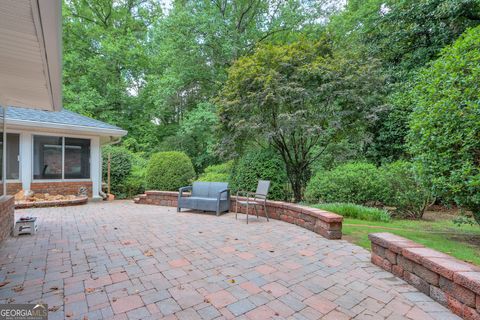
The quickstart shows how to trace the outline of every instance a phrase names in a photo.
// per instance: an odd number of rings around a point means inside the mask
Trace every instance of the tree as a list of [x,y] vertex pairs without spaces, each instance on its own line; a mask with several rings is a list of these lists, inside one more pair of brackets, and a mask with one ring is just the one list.
[[374,119],[380,104],[378,92],[383,86],[383,79],[379,76],[374,64],[348,58],[332,51],[326,40],[314,43],[305,40],[286,45],[265,45],[260,47],[251,55],[240,58],[229,70],[228,79],[218,98],[221,123],[226,134],[223,145],[241,147],[250,139],[256,139],[260,144],[264,141],[271,145],[283,159],[296,201],[301,201],[304,187],[310,176],[310,169],[313,162],[320,157],[328,146],[343,137],[348,133],[359,133],[370,121]]
[[156,128],[151,119],[152,110],[147,109],[148,105],[141,103],[138,96],[145,85],[145,76],[147,69],[153,62],[152,55],[145,49],[148,42],[147,32],[154,22],[163,15],[160,6],[156,0],[127,0],[123,1],[109,0],[70,0],[63,2],[63,22],[64,66],[63,70],[64,90],[64,106],[68,109],[125,128],[142,146],[147,141],[155,143]]
[[409,134],[408,139],[411,152],[419,163],[424,178],[431,183],[435,194],[447,200],[454,200],[458,205],[466,207],[472,211],[476,221],[480,223],[480,92],[478,88],[478,79],[480,79],[480,26],[468,31],[451,46],[442,51],[440,58],[421,71],[414,83],[412,93],[406,93],[406,99],[414,102]]
[[409,157],[405,145],[405,138],[408,131],[408,118],[412,110],[409,103],[399,98],[397,93],[402,93],[411,89],[404,83],[414,75],[417,70],[423,67],[430,61],[437,58],[440,51],[446,46],[454,42],[467,28],[477,26],[480,22],[480,0],[349,0],[344,10],[333,16],[327,30],[334,36],[336,46],[341,50],[346,50],[356,52],[365,57],[373,57],[379,60],[385,73],[389,77],[388,104],[389,108],[380,114],[377,122],[369,130],[372,134],[372,141],[366,145],[365,151],[368,158],[378,163],[393,161],[400,158]]

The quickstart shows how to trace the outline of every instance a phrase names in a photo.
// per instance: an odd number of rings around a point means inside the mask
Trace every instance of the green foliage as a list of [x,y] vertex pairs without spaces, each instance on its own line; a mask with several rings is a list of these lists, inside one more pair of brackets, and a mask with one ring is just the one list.
[[222,145],[229,147],[241,145],[250,139],[267,141],[270,145],[283,159],[296,201],[301,201],[303,189],[309,177],[312,163],[321,156],[329,145],[350,134],[359,134],[375,116],[380,103],[378,91],[383,89],[383,79],[379,75],[372,60],[367,62],[333,52],[326,38],[316,42],[304,40],[286,45],[269,45],[261,46],[251,55],[240,58],[229,70],[229,77],[218,99],[225,138]]
[[273,199],[285,200],[287,196],[286,190],[287,180],[287,176],[283,162],[275,152],[271,150],[258,150],[254,149],[249,151],[234,164],[231,180],[231,184],[230,188],[235,192],[239,190],[255,192],[259,180],[269,180],[271,183],[268,198]]
[[422,218],[424,212],[427,207],[432,201],[432,196],[430,191],[420,179],[417,168],[412,163],[404,161],[398,161],[393,163],[385,165],[380,168],[381,180],[385,189],[382,203],[390,207],[395,207],[394,213],[399,216],[417,219]]
[[110,180],[111,192],[119,198],[125,198],[128,194],[127,190],[128,180],[132,171],[132,166],[133,156],[126,148],[115,146],[107,146],[102,149],[102,159],[103,161],[102,166],[103,180],[107,183],[108,167],[108,157],[111,156],[110,167]]
[[228,182],[231,180],[231,176],[233,168],[233,160],[220,164],[207,166],[204,171],[198,178],[197,181],[218,182]]
[[435,194],[447,200],[453,200],[458,204],[472,211],[476,220],[480,223],[480,102],[480,91],[477,83],[480,78],[480,26],[468,31],[454,44],[443,51],[439,59],[420,72],[411,93],[405,93],[414,97],[414,111],[411,117],[409,139],[410,150],[418,162],[425,180],[431,183]]
[[339,214],[345,217],[350,218],[368,221],[380,221],[387,222],[391,221],[391,216],[387,211],[376,208],[368,207],[363,206],[349,203],[327,203],[323,204],[312,205],[313,207],[318,208],[329,211],[334,213]]
[[160,145],[160,150],[165,151],[181,151],[186,153],[191,159],[197,171],[202,171],[208,164],[217,162],[217,157],[214,150],[217,142],[216,131],[218,128],[218,115],[217,117],[215,106],[209,103],[199,103],[195,108],[186,114],[178,129],[177,133],[173,136],[167,137]]
[[305,192],[306,200],[312,203],[321,203],[340,202],[362,204],[376,203],[382,198],[383,186],[378,169],[375,165],[368,163],[356,162],[341,165],[329,171],[318,171],[308,184]]
[[147,188],[152,189],[170,191],[176,191],[181,187],[190,184],[195,177],[195,171],[189,157],[183,152],[172,151],[168,152],[159,152],[152,155],[148,163],[146,171],[146,182]]

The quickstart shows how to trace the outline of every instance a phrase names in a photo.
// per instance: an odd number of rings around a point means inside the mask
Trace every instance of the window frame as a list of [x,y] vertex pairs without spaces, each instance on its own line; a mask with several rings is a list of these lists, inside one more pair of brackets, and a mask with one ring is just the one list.
[[[22,136],[20,131],[13,131],[7,130],[7,143],[8,141],[8,134],[15,134],[19,136],[18,142],[18,146],[19,150],[17,157],[18,157],[19,168],[18,173],[18,179],[11,179],[7,178],[6,181],[12,183],[21,183],[22,181],[22,157],[21,144]],[[1,183],[3,183],[3,176],[0,180]],[[0,165],[0,168],[3,172],[3,170]],[[0,133],[0,134],[4,134],[2,133]]]
[[[90,147],[89,157],[89,164],[90,168],[89,173],[90,178],[77,178],[71,179],[65,178],[65,138],[71,138],[89,140],[90,142],[90,146],[92,145],[92,137],[86,137],[70,135],[68,136],[57,134],[42,133],[38,134],[32,133],[31,138],[31,154],[32,158],[31,165],[31,179],[32,183],[53,182],[88,182],[92,181],[92,174],[91,170],[92,162],[92,151]],[[42,136],[55,137],[62,138],[62,174],[60,179],[36,179],[34,171],[35,161],[35,136]]]

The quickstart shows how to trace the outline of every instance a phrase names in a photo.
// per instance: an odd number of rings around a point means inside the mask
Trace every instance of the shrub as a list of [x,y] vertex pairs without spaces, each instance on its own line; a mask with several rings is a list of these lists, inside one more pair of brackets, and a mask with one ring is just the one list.
[[125,186],[127,195],[127,197],[131,198],[135,196],[144,192],[145,188],[146,182],[145,183],[147,162],[143,157],[138,154],[132,154],[132,169],[130,174],[127,178],[125,182]]
[[271,150],[250,150],[235,163],[233,168],[231,180],[231,189],[235,192],[238,190],[255,191],[259,180],[269,180],[271,183],[268,198],[273,199],[285,200],[286,196],[287,174],[283,162],[275,152]]
[[480,76],[480,26],[468,31],[451,46],[444,49],[439,58],[429,66],[421,71],[410,94],[415,97],[408,138],[411,153],[420,165],[422,176],[432,185],[434,193],[448,201],[453,200],[459,205],[471,210],[477,222],[480,223],[480,124],[480,114],[479,109],[480,93],[478,80]]
[[132,154],[128,150],[123,147],[113,146],[105,146],[102,150],[102,168],[103,180],[107,183],[108,167],[108,155],[110,154],[111,158],[110,167],[110,180],[111,192],[117,196],[117,198],[125,198],[127,195],[126,188],[127,180],[131,173],[132,169]]
[[229,161],[221,164],[208,166],[203,173],[199,176],[198,181],[219,182],[230,182],[233,165],[233,161]]
[[404,161],[398,161],[393,163],[382,166],[380,170],[384,184],[384,197],[382,202],[386,205],[395,207],[395,213],[399,215],[417,219],[422,218],[424,211],[431,202],[432,198],[430,191],[424,186],[420,179],[416,168],[412,163]]
[[363,206],[349,203],[329,203],[325,204],[321,204],[313,205],[313,207],[329,211],[343,216],[349,218],[364,220],[369,221],[380,221],[387,222],[391,221],[391,216],[387,211],[376,208],[368,207]]
[[383,190],[379,172],[376,166],[369,163],[357,162],[341,165],[329,171],[321,171],[317,172],[307,185],[306,192],[306,200],[311,203],[340,202],[360,204],[375,203],[382,199],[382,192]]
[[180,187],[188,185],[195,177],[195,172],[190,158],[184,152],[171,151],[167,152],[159,152],[152,155],[148,163],[146,171],[146,184],[148,188],[152,189],[174,191],[178,190]]

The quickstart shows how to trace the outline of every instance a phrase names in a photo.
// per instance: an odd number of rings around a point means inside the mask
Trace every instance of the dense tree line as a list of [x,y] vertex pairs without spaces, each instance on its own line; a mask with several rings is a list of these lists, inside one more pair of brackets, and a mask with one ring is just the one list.
[[[177,0],[167,9],[154,0],[72,0],[64,2],[64,103],[67,108],[122,127],[130,131],[122,147],[136,159],[148,160],[153,153],[163,151],[181,151],[190,157],[197,175],[201,175],[208,166],[208,176],[223,176],[214,172],[216,168],[230,168],[234,174],[243,159],[269,159],[249,156],[254,149],[275,153],[283,164],[287,179],[278,190],[290,190],[280,197],[301,201],[312,176],[352,161],[363,161],[395,171],[412,173],[413,181],[441,201],[456,203],[476,212],[480,211],[479,155],[480,109],[477,82],[479,48],[480,0],[348,0],[343,4],[328,0],[305,1],[295,0]],[[139,168],[131,182],[140,188],[145,175]],[[232,181],[255,181],[235,176]],[[388,165],[402,159],[402,165]]]

